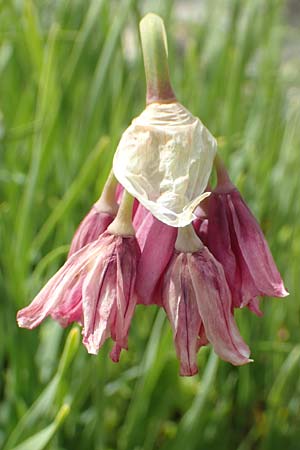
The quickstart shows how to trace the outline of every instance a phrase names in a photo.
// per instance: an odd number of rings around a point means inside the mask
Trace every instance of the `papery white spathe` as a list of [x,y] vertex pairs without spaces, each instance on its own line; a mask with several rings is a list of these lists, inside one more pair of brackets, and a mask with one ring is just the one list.
[[114,158],[113,169],[116,177],[129,193],[135,197],[156,217],[161,221],[171,226],[180,227],[186,226],[194,220],[193,209],[210,193],[204,192],[207,185],[216,151],[216,140],[198,118],[194,117],[191,113],[178,102],[164,104],[154,103],[148,105],[141,115],[134,119],[131,125],[124,133],[119,144]]

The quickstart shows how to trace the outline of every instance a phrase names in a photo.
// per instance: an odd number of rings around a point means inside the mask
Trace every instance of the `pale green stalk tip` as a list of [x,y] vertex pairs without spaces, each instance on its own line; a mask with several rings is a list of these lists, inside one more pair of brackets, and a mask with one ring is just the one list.
[[166,32],[163,20],[157,14],[149,13],[140,21],[140,31],[147,86],[147,104],[155,102],[164,103],[175,101],[175,96],[171,86],[168,63],[168,52]]

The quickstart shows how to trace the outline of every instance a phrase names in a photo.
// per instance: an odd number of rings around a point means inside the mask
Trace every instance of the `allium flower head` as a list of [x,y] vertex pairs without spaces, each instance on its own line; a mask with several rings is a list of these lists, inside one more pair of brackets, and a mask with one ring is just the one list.
[[[249,349],[241,337],[234,319],[234,307],[246,306],[257,314],[261,314],[258,303],[258,295],[283,296],[288,295],[260,227],[231,181],[216,151],[216,141],[204,125],[176,100],[170,83],[167,60],[166,38],[162,19],[150,13],[140,23],[147,84],[147,106],[124,133],[115,154],[112,171],[98,200],[81,223],[73,238],[68,258],[62,268],[54,275],[29,306],[18,312],[17,319],[20,327],[35,328],[49,315],[63,326],[76,321],[83,326],[83,343],[89,352],[96,355],[107,338],[112,337],[114,346],[110,356],[114,362],[119,360],[121,350],[127,348],[128,332],[136,304],[153,304],[164,308],[171,324],[181,375],[191,376],[197,372],[197,353],[200,347],[210,343],[221,358],[236,365],[249,363]],[[217,168],[218,187],[211,193],[209,181],[213,163]]]

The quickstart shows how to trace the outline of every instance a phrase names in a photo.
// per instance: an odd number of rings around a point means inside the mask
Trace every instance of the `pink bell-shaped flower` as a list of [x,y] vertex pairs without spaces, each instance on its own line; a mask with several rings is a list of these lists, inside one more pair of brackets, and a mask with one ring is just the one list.
[[125,195],[116,218],[107,231],[102,234],[97,240],[85,246],[69,257],[63,267],[54,275],[29,306],[19,311],[17,315],[18,326],[31,329],[39,325],[47,316],[51,316],[65,326],[74,321],[83,324],[83,342],[89,353],[97,354],[106,339],[110,336],[116,343],[111,356],[114,361],[118,361],[121,348],[127,349],[127,340],[130,324],[136,303],[135,284],[138,263],[140,252],[131,222],[131,204],[129,205]]
[[223,359],[235,365],[242,365],[248,363],[250,351],[240,335],[233,317],[230,291],[228,287],[222,266],[197,237],[191,226],[179,230],[176,245],[176,250],[169,264],[163,279],[163,304],[172,327],[177,354],[180,361],[180,375],[191,376],[198,372],[196,357],[198,349],[209,342],[213,345],[215,352]]
[[247,306],[259,316],[261,313],[258,306],[258,296],[265,296],[284,297],[288,295],[265,238],[261,229],[255,218],[238,191],[232,183],[222,162],[218,158],[217,165],[218,185],[209,197],[208,216],[208,233],[207,242],[210,250],[216,258],[223,266],[225,273],[233,298],[234,306],[239,307]]

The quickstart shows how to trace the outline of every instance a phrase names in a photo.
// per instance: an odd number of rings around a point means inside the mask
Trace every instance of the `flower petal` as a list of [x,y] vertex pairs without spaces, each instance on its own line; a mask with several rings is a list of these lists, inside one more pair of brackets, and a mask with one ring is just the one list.
[[207,338],[213,346],[217,354],[223,359],[230,362],[235,365],[240,365],[248,363],[250,351],[240,335],[233,317],[231,309],[231,296],[230,291],[227,285],[223,269],[206,247],[203,247],[203,249],[196,253],[190,254],[189,261],[189,271],[196,297],[199,313],[202,320]]
[[[177,229],[169,226],[159,221],[140,204],[137,213],[137,219],[134,220],[134,226],[139,223],[136,235],[141,251],[141,257],[138,264],[136,288],[139,303],[148,304],[154,303],[159,304],[160,302],[159,281],[169,261],[172,256],[177,235]],[[146,213],[142,215],[144,210]]]
[[189,271],[187,263],[187,254],[176,252],[171,261],[164,277],[163,296],[163,304],[172,327],[177,355],[180,362],[180,375],[185,376],[192,376],[198,372],[197,363],[197,352],[199,348],[200,341],[198,337],[202,324],[198,309],[194,291],[191,283]]
[[[37,326],[49,315],[58,313],[59,309],[64,307],[62,303],[66,302],[68,310],[73,308],[74,304],[77,304],[77,295],[73,298],[73,291],[74,285],[77,281],[78,277],[84,276],[85,272],[90,260],[95,253],[99,252],[99,247],[97,241],[83,248],[71,256],[61,268],[48,282],[31,303],[31,304],[18,312],[17,319],[19,326],[31,329]],[[61,320],[61,315],[59,314]]]
[[285,289],[282,280],[263,234],[255,218],[241,197],[237,190],[234,190],[228,198],[228,204],[231,212],[234,229],[237,237],[237,241],[242,255],[246,263],[254,283],[261,295],[265,295],[279,297],[284,297],[289,294]]
[[115,340],[119,347],[126,348],[128,331],[136,303],[134,289],[138,258],[139,258],[139,247],[134,237],[123,237],[109,234],[107,231],[100,238],[103,250],[91,264],[83,285],[82,298],[84,321],[83,338],[83,342],[89,353],[97,354],[106,339],[110,336]]
[[83,247],[91,242],[95,241],[107,228],[113,220],[115,218],[109,213],[99,212],[94,205],[89,212],[82,221],[76,231],[72,240],[68,256],[69,257],[77,251]]

